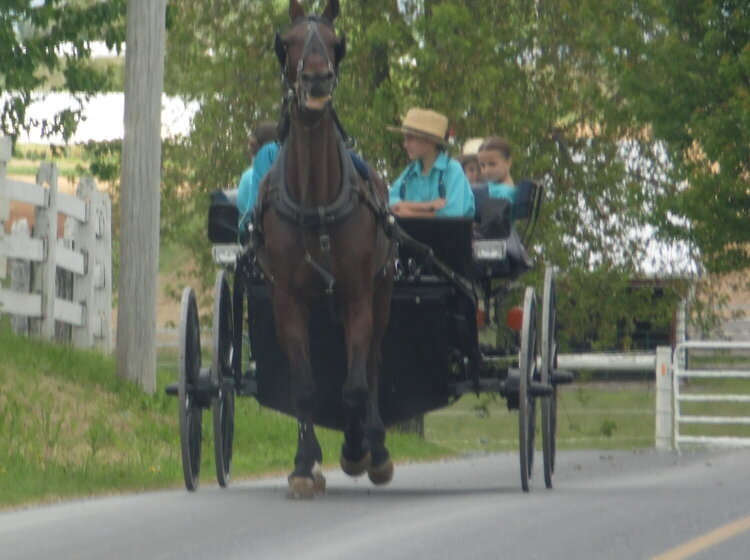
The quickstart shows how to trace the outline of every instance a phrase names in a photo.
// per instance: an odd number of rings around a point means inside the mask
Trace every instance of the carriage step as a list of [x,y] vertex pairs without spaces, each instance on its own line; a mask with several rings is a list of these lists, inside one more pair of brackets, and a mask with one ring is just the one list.
[[168,385],[165,387],[165,392],[167,395],[174,396],[178,396],[178,385],[177,383],[173,383]]
[[551,378],[552,385],[556,385],[569,384],[573,382],[573,373],[569,371],[555,369],[552,373]]

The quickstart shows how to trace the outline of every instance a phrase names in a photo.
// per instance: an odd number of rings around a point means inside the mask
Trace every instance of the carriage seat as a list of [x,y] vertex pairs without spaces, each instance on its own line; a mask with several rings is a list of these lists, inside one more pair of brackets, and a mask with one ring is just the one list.
[[[399,228],[413,239],[430,247],[434,255],[454,272],[466,278],[479,279],[490,277],[514,279],[530,269],[532,264],[514,227],[509,224],[509,208],[505,207],[506,223],[500,226],[502,235],[491,237],[478,236],[474,230],[473,218],[397,218]],[[413,259],[419,262],[420,258],[406,243],[401,243],[399,249],[399,258],[404,264]],[[508,201],[495,199],[507,205]]]
[[[537,182],[526,179],[519,181],[516,185],[515,199],[512,203],[506,199],[490,197],[487,184],[473,188],[476,212],[475,219],[477,223],[475,230],[477,240],[475,244],[476,278],[494,278],[515,279],[532,268],[532,263],[518,233],[515,224],[517,220],[535,220],[538,214],[542,191],[542,186]],[[492,240],[499,241],[493,249]]]
[[[514,220],[531,218],[541,193],[542,187],[538,182],[524,178],[515,185],[515,200],[513,201],[511,214]],[[481,223],[485,204],[489,201],[501,200],[491,198],[489,194],[489,189],[487,184],[477,186],[473,186],[472,190],[475,202],[475,221]]]
[[222,244],[237,243],[239,232],[238,224],[239,220],[239,211],[237,205],[237,189],[229,190],[215,190],[210,193],[210,198],[208,216],[208,237],[212,244]]

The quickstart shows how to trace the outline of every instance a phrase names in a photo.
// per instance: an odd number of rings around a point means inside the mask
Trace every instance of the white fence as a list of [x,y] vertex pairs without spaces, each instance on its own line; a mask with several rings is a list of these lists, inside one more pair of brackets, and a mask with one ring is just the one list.
[[[7,179],[6,167],[11,155],[10,138],[0,137],[0,279],[5,279],[10,268],[13,285],[0,289],[0,311],[12,315],[14,328],[45,339],[67,339],[78,347],[96,347],[110,353],[112,346],[111,314],[112,310],[111,205],[108,195],[98,191],[92,179],[86,178],[80,182],[75,197],[58,192],[56,167],[50,163],[41,163],[35,184]],[[31,232],[20,222],[7,234],[6,225],[10,217],[10,200],[35,206],[34,224]],[[58,240],[58,213],[66,217],[64,238]]]
[[[679,449],[681,445],[693,444],[719,446],[750,446],[750,438],[737,435],[685,435],[682,429],[682,425],[745,426],[750,425],[750,415],[738,415],[736,410],[744,407],[736,407],[734,414],[728,407],[738,403],[750,404],[750,382],[747,386],[747,391],[739,394],[735,383],[728,390],[719,380],[750,380],[750,342],[696,341],[678,344],[675,350],[675,356],[694,350],[701,351],[704,358],[713,357],[708,363],[726,361],[726,365],[714,366],[709,368],[691,367],[682,360],[676,360],[672,367],[673,415],[673,432],[675,449]],[[696,403],[724,403],[723,407],[712,407],[702,412]],[[707,388],[693,387],[695,380],[710,380]],[[714,356],[718,352],[726,353],[717,360]],[[690,413],[684,412],[684,407],[693,407]],[[718,414],[716,410],[721,410],[722,414]]]

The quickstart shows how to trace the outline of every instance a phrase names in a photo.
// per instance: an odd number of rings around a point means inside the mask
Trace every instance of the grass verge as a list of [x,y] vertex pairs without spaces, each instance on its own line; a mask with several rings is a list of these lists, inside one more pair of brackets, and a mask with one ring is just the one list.
[[[652,383],[628,383],[619,385],[583,384],[560,387],[558,399],[557,432],[558,449],[596,448],[601,449],[628,449],[654,446],[655,394]],[[507,411],[506,400],[487,394],[478,396],[466,395],[450,406],[427,415],[425,419],[425,438],[457,453],[509,451],[518,449],[518,411]],[[539,401],[537,401],[536,448],[541,451],[541,415]]]
[[[152,396],[143,394],[137,387],[116,377],[114,358],[98,353],[17,337],[4,328],[0,332],[0,441],[0,508],[99,494],[181,486],[182,482],[176,399],[165,395],[162,388],[173,379],[173,372],[158,371],[158,391]],[[296,426],[293,419],[260,407],[254,399],[237,399],[233,472],[235,479],[289,470],[296,445]],[[448,455],[449,450],[411,435],[391,434],[388,447],[397,460],[426,460]],[[204,484],[214,484],[213,448],[210,415],[204,414],[202,477]],[[328,468],[337,466],[341,437],[339,433],[321,428],[318,433]]]

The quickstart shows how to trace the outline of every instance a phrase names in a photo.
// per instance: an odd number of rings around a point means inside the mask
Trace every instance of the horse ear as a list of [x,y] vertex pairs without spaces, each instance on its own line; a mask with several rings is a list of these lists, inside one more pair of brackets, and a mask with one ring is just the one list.
[[322,15],[332,23],[339,14],[340,9],[340,5],[339,0],[328,0],[326,7]]
[[304,10],[299,3],[298,0],[290,0],[289,11],[290,21],[294,21],[302,18],[306,16]]
[[282,68],[286,67],[287,52],[287,48],[278,32],[275,35],[275,40],[274,49],[277,57]]
[[345,56],[347,48],[347,37],[345,32],[341,31],[339,35],[339,42],[334,46],[335,62],[336,68],[338,71],[338,67],[341,61]]

